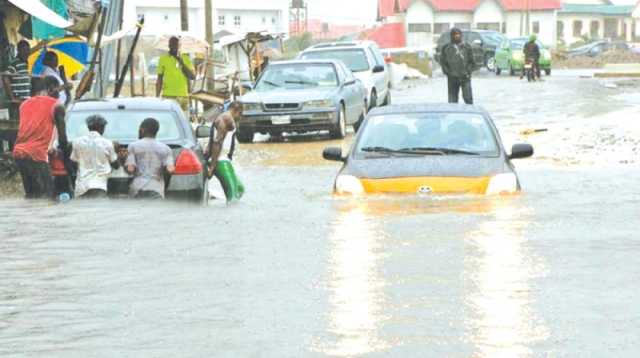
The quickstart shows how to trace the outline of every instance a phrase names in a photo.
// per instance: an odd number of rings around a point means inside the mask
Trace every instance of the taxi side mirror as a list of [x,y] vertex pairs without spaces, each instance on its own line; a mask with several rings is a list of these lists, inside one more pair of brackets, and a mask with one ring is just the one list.
[[329,147],[324,149],[323,154],[323,158],[326,160],[333,161],[337,161],[344,162],[345,160],[342,155],[342,149],[339,147]]
[[519,159],[531,157],[533,155],[534,151],[533,147],[529,144],[514,144],[512,147],[511,155],[509,155],[509,159]]

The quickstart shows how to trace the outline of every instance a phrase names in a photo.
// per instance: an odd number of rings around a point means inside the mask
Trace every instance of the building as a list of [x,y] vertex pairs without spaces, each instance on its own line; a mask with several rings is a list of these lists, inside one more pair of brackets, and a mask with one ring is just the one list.
[[[224,30],[232,33],[241,34],[256,31],[268,31],[274,33],[289,34],[289,0],[214,0],[213,29],[214,33]],[[175,34],[181,32],[180,9],[180,0],[125,0],[125,23],[130,23],[135,20],[135,16],[145,15],[145,27],[142,34]],[[205,35],[205,15],[204,0],[188,0],[189,33],[196,37],[204,39]]]
[[525,36],[535,32],[543,42],[553,45],[555,41],[556,12],[561,8],[560,0],[379,0],[378,5],[379,19],[386,23],[404,23],[407,47],[432,47],[442,33],[448,32],[451,28],[456,27],[463,29],[475,28],[499,31],[510,37]]
[[570,44],[585,39],[616,39],[632,41],[637,30],[635,21],[632,15],[634,8],[632,5],[617,5],[607,0],[564,0],[561,8],[558,12],[557,28],[558,40],[566,44]]
[[[348,25],[336,24],[316,19],[309,19],[306,24],[307,28],[306,31],[312,34],[312,37],[317,40],[335,40],[347,35],[359,33],[365,30],[365,26],[361,25]],[[290,33],[293,35],[296,31],[296,24],[294,20],[290,24]]]
[[[418,0],[378,0],[378,18],[384,24],[403,23],[407,47],[423,47],[432,48],[440,35],[454,27],[465,29],[470,28],[489,29],[505,33],[509,37],[527,36],[535,33],[544,44],[554,47],[560,42],[568,45],[584,39],[619,39],[631,41],[640,30],[631,14],[635,12],[636,18],[640,18],[640,5],[620,5],[607,0]],[[388,35],[384,37],[400,37]]]

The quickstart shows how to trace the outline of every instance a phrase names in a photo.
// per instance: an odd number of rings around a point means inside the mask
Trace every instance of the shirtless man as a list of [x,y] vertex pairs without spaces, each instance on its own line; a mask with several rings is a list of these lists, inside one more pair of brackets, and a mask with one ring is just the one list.
[[228,111],[221,114],[213,121],[211,134],[208,149],[205,154],[207,158],[211,159],[208,171],[208,177],[211,179],[214,175],[219,180],[224,190],[227,201],[241,198],[244,192],[244,187],[237,177],[231,162],[235,148],[235,140],[236,122],[240,117],[242,111],[240,102],[232,102],[229,106]]

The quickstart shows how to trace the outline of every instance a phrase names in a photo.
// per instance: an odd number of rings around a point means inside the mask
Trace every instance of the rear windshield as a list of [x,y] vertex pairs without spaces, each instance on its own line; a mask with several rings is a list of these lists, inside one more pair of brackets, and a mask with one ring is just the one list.
[[363,49],[343,49],[339,50],[327,50],[307,52],[301,55],[301,59],[312,59],[335,60],[341,60],[351,71],[356,72],[366,71],[370,69],[367,57]]
[[[108,139],[125,142],[134,141],[138,139],[138,131],[140,123],[145,119],[150,117],[157,119],[160,125],[158,134],[156,138],[161,141],[169,141],[178,140],[183,137],[182,132],[178,124],[178,119],[173,112],[165,111],[102,111],[99,114],[105,118],[107,122],[104,135]],[[88,111],[73,111],[68,113],[66,124],[67,133],[70,140],[88,134],[88,129],[86,123],[86,118],[97,113]]]

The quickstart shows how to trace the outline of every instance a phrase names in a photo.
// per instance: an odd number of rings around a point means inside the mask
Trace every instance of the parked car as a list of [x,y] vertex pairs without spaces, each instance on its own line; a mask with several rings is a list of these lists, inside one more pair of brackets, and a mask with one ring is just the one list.
[[[117,98],[115,99],[85,100],[74,103],[70,108],[66,117],[66,128],[69,140],[88,134],[86,118],[94,114],[100,114],[106,119],[107,124],[104,137],[117,142],[125,148],[131,143],[138,139],[139,124],[146,118],[153,117],[161,124],[156,138],[172,148],[176,168],[174,174],[166,179],[165,198],[207,203],[208,198],[208,181],[205,175],[207,168],[202,149],[198,143],[193,129],[176,101],[153,98]],[[121,168],[112,173],[108,181],[108,195],[112,197],[127,195],[132,177]],[[65,183],[69,180],[61,180],[69,174],[59,157],[51,161],[52,171],[57,183]],[[207,126],[197,129],[201,137],[208,137],[209,131]],[[64,190],[60,188],[56,188],[57,193]]]
[[[494,56],[497,48],[506,38],[502,33],[496,31],[486,30],[463,30],[463,41],[471,46],[477,68],[485,67],[491,71],[495,70]],[[440,64],[440,57],[444,46],[450,43],[450,32],[445,32],[440,35],[437,43],[435,59]]]
[[366,112],[365,87],[340,60],[296,60],[271,63],[260,76],[252,90],[239,99],[243,107],[242,117],[239,122],[237,137],[242,144],[252,142],[255,133],[267,133],[278,136],[285,132],[293,132],[300,133],[312,131],[328,130],[333,138],[345,138],[347,125],[353,125],[356,130]]
[[480,107],[454,104],[435,104],[431,105],[414,105],[392,106],[370,112],[357,135],[349,154],[344,156],[340,147],[326,148],[323,153],[324,159],[345,162],[335,179],[334,190],[335,194],[367,194],[390,193],[415,194],[483,194],[490,195],[520,192],[521,186],[511,160],[531,156],[534,150],[530,144],[515,144],[509,154],[505,151],[498,132],[489,114]]
[[[495,56],[496,64],[496,74],[500,75],[502,71],[509,71],[509,74],[513,76],[518,72],[523,72],[525,61],[523,49],[525,44],[530,40],[526,37],[518,37],[520,38],[507,39],[502,43]],[[552,63],[550,50],[539,41],[536,41],[540,49],[541,55],[539,62],[540,70],[545,72],[546,76],[551,74],[551,65]]]
[[385,62],[383,55],[375,42],[369,41],[361,41],[359,42],[340,42],[319,44],[311,47],[299,54],[298,59],[330,59],[341,60],[365,86],[367,95],[366,98],[368,109],[387,105],[391,103],[390,81],[391,81],[390,72]]
[[600,40],[576,48],[568,51],[567,54],[568,57],[596,57],[603,54],[608,51],[614,50],[623,51],[632,51],[631,47],[627,43],[619,41],[615,41],[613,42],[604,40]]

